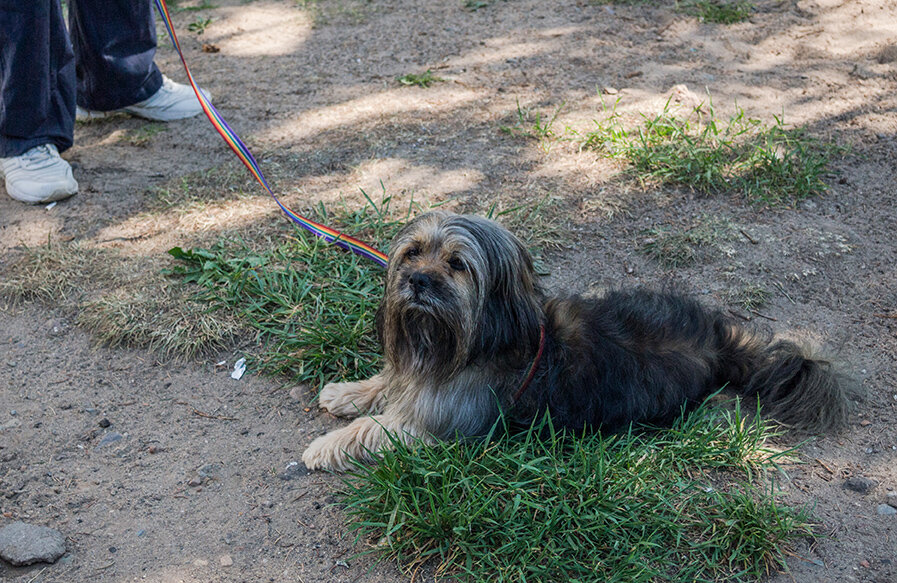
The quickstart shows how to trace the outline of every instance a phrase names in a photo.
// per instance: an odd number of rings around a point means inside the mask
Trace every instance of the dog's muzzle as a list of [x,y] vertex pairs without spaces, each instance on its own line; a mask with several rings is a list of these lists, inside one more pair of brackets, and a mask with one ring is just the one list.
[[411,293],[412,298],[415,303],[430,303],[426,300],[432,300],[436,290],[437,284],[436,279],[431,275],[422,271],[416,271],[407,276],[407,288]]

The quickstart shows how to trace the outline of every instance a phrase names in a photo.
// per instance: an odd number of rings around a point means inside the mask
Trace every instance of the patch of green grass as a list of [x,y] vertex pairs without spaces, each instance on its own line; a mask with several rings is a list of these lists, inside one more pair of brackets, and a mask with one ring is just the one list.
[[[240,240],[222,240],[210,248],[187,250],[175,248],[169,252],[181,263],[168,272],[199,288],[192,299],[207,305],[209,309],[230,314],[245,327],[254,331],[259,348],[250,361],[263,372],[286,375],[295,381],[318,385],[328,380],[373,376],[379,364],[379,348],[373,336],[374,317],[382,295],[383,269],[371,261],[340,249],[296,228],[290,237],[255,247]],[[320,206],[317,220],[384,248],[404,221],[390,218],[388,198],[379,206],[372,204],[357,211],[344,211],[332,216]]]
[[499,200],[491,202],[488,208],[473,211],[500,223],[522,240],[532,256],[537,273],[547,275],[548,271],[542,262],[542,252],[550,249],[559,250],[570,244],[571,238],[563,212],[558,209],[559,199],[549,196],[545,196],[533,202],[526,202]]
[[429,68],[427,71],[421,74],[415,74],[411,73],[401,76],[396,79],[400,84],[408,86],[417,86],[425,88],[430,87],[433,83],[442,82],[445,80],[432,74],[432,72]]
[[832,154],[838,150],[835,146],[823,143],[809,136],[801,128],[787,128],[782,117],[776,116],[773,125],[767,125],[747,116],[741,107],[727,120],[719,120],[711,103],[698,105],[684,116],[675,115],[668,101],[662,111],[653,117],[642,115],[642,124],[633,129],[626,126],[614,109],[604,120],[596,121],[597,128],[582,138],[583,147],[603,152],[611,156],[629,161],[632,167],[631,172],[642,180],[681,185],[706,194],[729,191],[740,192],[752,202],[769,205],[786,205],[823,193],[827,188],[824,177]]
[[202,0],[198,4],[192,5],[182,5],[178,2],[172,2],[169,0],[168,5],[174,4],[173,9],[174,12],[188,12],[204,10],[217,8],[217,5],[212,4],[209,0]]
[[763,307],[768,301],[772,294],[760,284],[744,283],[743,284],[729,290],[725,295],[726,302],[733,305],[736,305],[749,312]]
[[[754,3],[743,0],[674,0],[675,11],[699,18],[704,21],[722,24],[731,24],[747,20],[753,11]],[[637,6],[637,5],[660,6],[667,4],[658,0],[591,0],[591,4],[606,5],[610,4],[615,5]]]
[[553,126],[565,104],[564,102],[556,108],[550,117],[543,119],[541,112],[522,107],[517,99],[516,120],[513,125],[502,125],[498,128],[503,132],[516,137],[531,139],[538,141],[542,149],[547,153],[550,149],[552,142],[557,139],[558,135]]
[[394,560],[410,571],[426,561],[435,561],[437,576],[454,576],[466,581],[488,581],[644,583],[662,581],[753,581],[784,565],[786,553],[792,541],[813,534],[807,511],[780,504],[768,472],[784,455],[764,446],[773,431],[758,417],[747,419],[737,405],[731,412],[705,407],[679,421],[672,429],[654,433],[564,435],[545,421],[526,432],[475,442],[447,441],[412,447],[395,438],[395,450],[384,452],[376,466],[360,466],[344,480],[342,499],[358,539],[372,543],[367,553]]
[[718,0],[682,0],[677,3],[677,10],[690,15],[695,16],[706,22],[722,24],[732,24],[749,20],[754,8],[753,3],[739,0],[734,1]]
[[487,7],[494,3],[494,0],[464,0],[463,5],[465,10],[471,12],[475,12],[479,10]]
[[682,229],[675,229],[668,226],[656,227],[645,231],[640,251],[666,268],[678,268],[693,264],[711,255],[723,241],[731,239],[734,228],[730,221],[705,216]]
[[188,31],[195,32],[198,36],[204,33],[206,29],[211,23],[213,19],[210,17],[197,17],[192,23],[188,24]]
[[370,12],[376,8],[370,0],[294,0],[299,7],[308,13],[314,27],[326,25],[355,25],[363,23],[367,18]]

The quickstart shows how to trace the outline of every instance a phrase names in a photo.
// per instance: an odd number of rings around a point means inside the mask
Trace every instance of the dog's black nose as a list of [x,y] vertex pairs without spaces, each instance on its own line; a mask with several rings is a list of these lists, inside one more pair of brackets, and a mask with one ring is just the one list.
[[409,277],[408,281],[412,289],[415,293],[419,293],[431,287],[433,282],[432,276],[422,272],[414,272]]

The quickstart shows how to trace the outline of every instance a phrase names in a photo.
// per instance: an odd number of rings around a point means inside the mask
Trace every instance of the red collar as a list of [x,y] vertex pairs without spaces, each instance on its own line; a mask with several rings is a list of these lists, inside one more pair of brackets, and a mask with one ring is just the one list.
[[540,325],[540,337],[538,349],[527,375],[514,395],[513,402],[517,402],[526,390],[534,377],[536,371],[544,350],[545,344],[545,329],[544,325]]

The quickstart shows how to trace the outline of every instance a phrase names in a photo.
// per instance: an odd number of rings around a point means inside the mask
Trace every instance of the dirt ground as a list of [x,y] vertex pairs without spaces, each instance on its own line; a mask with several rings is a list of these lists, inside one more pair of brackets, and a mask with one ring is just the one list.
[[[759,0],[750,21],[729,26],[705,23],[666,6],[610,6],[581,1],[498,0],[472,12],[459,0],[320,0],[316,2],[220,0],[211,8],[173,14],[191,69],[229,122],[248,142],[288,203],[305,210],[318,201],[361,204],[360,191],[393,195],[396,206],[413,200],[463,210],[549,198],[552,218],[565,227],[564,244],[544,254],[551,287],[584,292],[600,286],[673,283],[788,336],[830,346],[838,351],[868,392],[848,431],[808,442],[781,484],[788,502],[813,505],[825,537],[796,549],[787,573],[772,574],[773,582],[897,581],[897,517],[876,513],[897,489],[897,251],[897,5],[883,0]],[[228,374],[242,346],[190,360],[170,359],[143,348],[105,348],[75,323],[82,303],[112,292],[99,281],[59,300],[4,305],[0,318],[0,527],[15,519],[54,527],[65,534],[69,553],[55,564],[16,569],[0,561],[0,580],[14,582],[407,581],[395,566],[357,557],[342,509],[333,504],[339,479],[328,474],[292,475],[287,470],[314,436],[341,421],[319,414],[275,380],[248,373],[238,381]],[[102,251],[109,262],[165,267],[168,247],[207,244],[221,234],[269,229],[283,219],[271,201],[257,191],[205,118],[164,126],[118,116],[76,127],[76,146],[63,155],[72,162],[82,192],[52,208],[26,206],[0,195],[0,271],[11,274],[25,250],[56,241]],[[776,114],[820,137],[852,148],[832,165],[827,193],[789,208],[768,209],[746,203],[737,194],[708,197],[619,178],[620,165],[563,140],[538,143],[500,131],[516,121],[518,105],[549,118],[560,108],[553,130],[587,132],[601,115],[602,97],[625,113],[656,113],[669,98],[688,107],[707,98],[724,114],[740,108],[770,123]],[[733,234],[695,265],[670,270],[637,252],[649,227],[680,228],[712,218],[731,220]],[[768,302],[751,313],[732,303],[737,291],[749,285],[768,290]],[[400,86],[397,76],[429,70],[444,80],[427,88]],[[169,43],[163,41],[157,60],[169,77],[185,79]],[[865,476],[878,484],[866,495],[843,488],[847,477]],[[160,188],[181,192],[170,205],[158,205]],[[211,17],[202,35],[188,30],[188,24]]]

